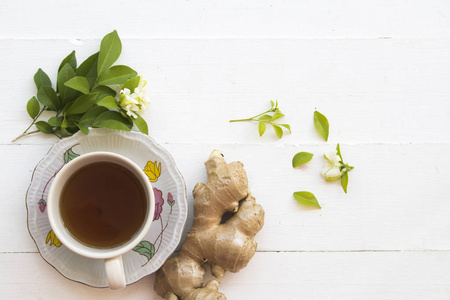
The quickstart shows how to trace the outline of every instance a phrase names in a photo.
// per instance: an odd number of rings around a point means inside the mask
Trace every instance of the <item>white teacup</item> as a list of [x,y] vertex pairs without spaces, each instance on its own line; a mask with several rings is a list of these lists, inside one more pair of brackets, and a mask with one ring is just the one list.
[[[54,179],[49,192],[47,204],[48,214],[50,224],[55,234],[63,244],[65,246],[77,254],[94,259],[104,259],[106,274],[110,288],[115,290],[124,288],[126,285],[126,281],[122,258],[123,254],[133,249],[144,237],[148,231],[152,222],[154,213],[155,201],[153,190],[149,180],[140,167],[126,157],[114,153],[106,152],[92,152],[78,157],[66,164],[59,172]],[[65,225],[61,213],[61,197],[68,181],[72,175],[82,168],[99,162],[112,163],[117,164],[127,169],[134,175],[145,192],[145,196],[147,203],[147,208],[144,221],[140,227],[130,239],[119,245],[111,248],[101,248],[89,245],[80,241],[71,234]]]

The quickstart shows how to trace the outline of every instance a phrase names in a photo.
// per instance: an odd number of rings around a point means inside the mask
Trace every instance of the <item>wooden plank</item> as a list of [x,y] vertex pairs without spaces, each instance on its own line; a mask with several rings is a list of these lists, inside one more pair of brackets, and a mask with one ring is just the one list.
[[[146,117],[152,136],[161,142],[180,143],[273,143],[321,143],[320,139],[313,126],[313,113],[316,108],[327,116],[331,125],[330,141],[354,143],[395,143],[450,142],[447,119],[450,108],[448,78],[450,74],[450,39],[432,40],[280,40],[273,39],[255,40],[215,40],[133,40],[124,40],[123,56],[118,62],[132,66],[148,80],[148,90],[151,100]],[[9,57],[2,64],[6,72],[0,73],[0,81],[13,92],[4,106],[4,116],[0,121],[0,126],[5,129],[0,136],[0,144],[7,144],[24,130],[31,121],[25,110],[26,101],[36,93],[32,78],[38,67],[43,68],[55,82],[59,61],[75,48],[81,61],[99,48],[98,40],[75,45],[67,40],[41,40],[37,43],[29,40],[0,40],[0,55]],[[269,132],[259,139],[256,124],[229,124],[230,119],[251,117],[270,108],[270,100],[279,100],[281,110],[287,115],[282,121],[291,125],[293,133],[279,141]],[[23,139],[19,143],[53,143],[57,138],[42,136]],[[10,49],[23,49],[13,53]]]
[[[450,152],[450,144],[414,144],[410,145],[360,144],[341,144],[344,160],[356,168],[349,174],[349,194],[344,194],[338,182],[326,183],[320,174],[324,152],[335,147],[332,143],[286,145],[282,148],[275,145],[202,144],[164,144],[165,148],[171,153],[185,179],[191,211],[193,200],[191,192],[197,182],[206,182],[206,173],[203,163],[214,148],[220,149],[228,161],[239,160],[243,162],[248,175],[250,189],[266,212],[265,227],[257,236],[260,251],[405,250],[450,250],[450,206],[448,200],[449,189],[447,181],[450,176],[450,160],[439,158]],[[4,242],[0,243],[0,252],[37,251],[27,231],[24,200],[33,167],[49,149],[49,145],[0,146],[3,169],[9,171],[0,173],[0,182],[8,182],[8,186],[0,190],[0,198],[5,201],[5,209],[0,210],[0,225],[8,230],[3,231]],[[313,192],[322,206],[321,210],[310,209],[297,203],[292,196],[293,192],[303,190]],[[300,169],[293,169],[290,163],[294,154],[301,151],[307,151],[314,154],[313,160]],[[192,223],[192,213],[187,224]]]
[[[448,19],[450,9],[448,1],[443,0],[417,1],[391,1],[381,0],[366,2],[355,0],[346,0],[314,2],[303,0],[274,1],[270,0],[250,1],[243,2],[238,0],[226,1],[173,1],[169,3],[162,1],[111,1],[108,6],[101,1],[90,1],[89,8],[70,2],[66,5],[60,5],[59,1],[52,0],[43,5],[38,2],[13,1],[3,4],[0,13],[0,28],[8,28],[14,23],[12,30],[2,30],[0,38],[61,38],[65,39],[94,38],[116,27],[125,37],[179,38],[227,38],[231,37],[248,38],[272,37],[279,38],[315,38],[330,37],[334,38],[375,37],[449,37],[450,33]],[[16,22],[20,12],[21,22]],[[135,26],[137,19],[140,26]]]
[[[220,290],[230,299],[275,299],[282,294],[283,298],[292,299],[313,299],[317,300],[334,299],[446,299],[450,298],[449,284],[450,252],[332,252],[294,253],[290,252],[272,253],[257,253],[247,267],[236,274],[228,273],[221,280]],[[67,280],[51,267],[44,262],[38,254],[33,253],[9,254],[0,254],[0,263],[5,270],[14,270],[14,272],[0,272],[0,298],[5,299],[26,299],[30,298],[55,299],[83,299],[88,297],[94,299],[162,299],[153,292],[154,275],[150,275],[120,291],[93,288]]]

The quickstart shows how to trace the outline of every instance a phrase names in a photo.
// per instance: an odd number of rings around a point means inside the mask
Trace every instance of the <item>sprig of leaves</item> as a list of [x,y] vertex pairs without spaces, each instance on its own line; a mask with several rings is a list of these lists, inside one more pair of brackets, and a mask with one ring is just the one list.
[[258,128],[260,137],[266,132],[267,125],[271,125],[277,136],[277,137],[281,139],[284,133],[283,128],[287,129],[291,134],[291,129],[289,124],[281,124],[273,122],[280,119],[285,116],[278,107],[278,101],[275,102],[271,101],[271,108],[268,110],[253,117],[244,119],[230,120],[231,122],[253,121],[258,122]]
[[[102,39],[99,52],[90,56],[78,66],[74,50],[63,59],[58,69],[56,87],[56,91],[52,86],[51,80],[43,70],[39,68],[34,76],[34,80],[37,90],[37,95],[32,97],[27,103],[26,107],[28,113],[33,120],[30,126],[18,137],[14,141],[27,135],[39,132],[56,135],[60,138],[70,136],[80,130],[85,134],[89,133],[89,127],[99,127],[120,130],[130,131],[134,124],[143,133],[148,134],[148,127],[144,119],[140,116],[134,118],[126,114],[125,110],[120,107],[116,99],[117,94],[113,87],[127,87],[132,93],[139,84],[141,78],[132,68],[122,65],[113,66],[121,54],[122,46],[118,33],[114,30]],[[44,110],[56,113],[46,121],[38,120]],[[36,125],[37,130],[28,132],[32,125]]]
[[338,157],[339,155],[340,160],[341,161],[339,161],[341,165],[340,169],[343,173],[341,177],[341,185],[345,193],[347,193],[348,179],[348,172],[350,172],[353,168],[354,170],[354,166],[351,166],[346,163],[344,163],[340,149],[340,146],[338,142],[336,149]]

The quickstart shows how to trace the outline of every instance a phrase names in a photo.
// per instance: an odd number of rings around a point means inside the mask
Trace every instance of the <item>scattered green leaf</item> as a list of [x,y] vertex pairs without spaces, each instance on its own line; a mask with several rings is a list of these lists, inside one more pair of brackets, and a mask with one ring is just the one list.
[[304,152],[298,152],[293,158],[292,162],[292,166],[295,168],[308,162],[313,158],[313,154],[312,153]]
[[324,115],[317,111],[315,111],[314,114],[314,123],[315,127],[319,133],[324,139],[326,141],[328,140],[329,130],[329,123],[327,119]]
[[318,208],[320,209],[321,207],[316,198],[312,193],[305,191],[301,191],[297,192],[293,192],[295,193],[293,194],[295,199],[302,204],[309,206],[313,206]]

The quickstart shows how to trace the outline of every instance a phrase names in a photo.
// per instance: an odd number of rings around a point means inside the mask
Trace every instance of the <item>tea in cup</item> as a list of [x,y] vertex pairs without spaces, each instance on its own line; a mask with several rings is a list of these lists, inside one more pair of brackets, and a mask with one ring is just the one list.
[[126,281],[122,259],[122,255],[132,249],[144,238],[150,227],[153,218],[155,202],[152,186],[144,173],[134,162],[123,156],[108,152],[92,152],[76,158],[64,166],[55,177],[49,191],[47,206],[50,225],[62,244],[74,252],[89,258],[105,260],[106,275],[111,289],[120,289],[125,287]]

